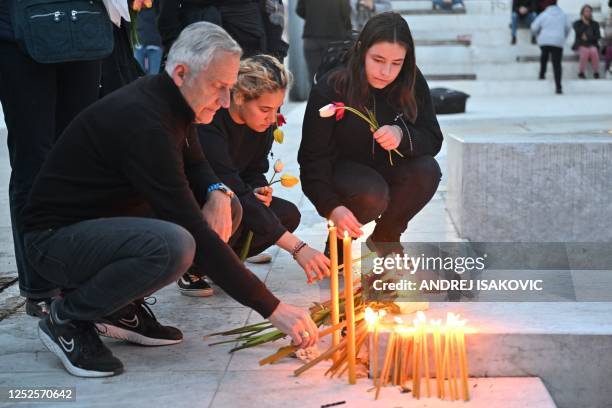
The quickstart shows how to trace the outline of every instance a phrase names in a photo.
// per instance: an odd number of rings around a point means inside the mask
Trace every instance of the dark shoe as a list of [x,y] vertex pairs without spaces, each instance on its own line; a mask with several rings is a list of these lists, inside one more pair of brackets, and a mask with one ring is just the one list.
[[531,38],[531,44],[535,44],[537,43],[536,38],[537,37],[533,36]]
[[40,318],[43,318],[49,314],[50,306],[53,300],[52,298],[36,299],[27,298],[25,305],[25,310],[27,315]]
[[366,239],[366,245],[371,251],[376,253],[378,257],[383,257],[393,253],[398,254],[404,254],[404,249],[399,241],[399,239],[394,241],[379,241],[371,235]]
[[540,74],[539,77],[540,80],[544,80],[545,78],[545,74]]
[[581,72],[581,73],[578,74],[578,77],[582,79],[586,79],[585,74]]
[[174,327],[161,325],[156,319],[148,304],[143,301],[135,301],[109,316],[103,318],[95,324],[99,333],[103,336],[119,339],[146,346],[154,346],[171,345],[181,342],[183,338],[182,332],[178,329]]
[[208,297],[213,295],[214,293],[213,289],[210,285],[206,280],[205,276],[200,276],[187,272],[176,282],[182,295],[196,297]]
[[556,90],[556,94],[563,94],[562,88],[557,88]]
[[597,72],[594,73],[594,78],[597,79],[601,78],[600,77],[599,73]]
[[106,377],[116,375],[123,371],[123,365],[101,341],[92,322],[78,321],[67,321],[63,323],[59,323],[55,313],[51,313],[40,320],[38,331],[39,337],[46,348],[56,355],[70,374],[81,377]]
[[516,36],[512,36],[511,43],[511,45],[515,45],[517,41],[517,40]]

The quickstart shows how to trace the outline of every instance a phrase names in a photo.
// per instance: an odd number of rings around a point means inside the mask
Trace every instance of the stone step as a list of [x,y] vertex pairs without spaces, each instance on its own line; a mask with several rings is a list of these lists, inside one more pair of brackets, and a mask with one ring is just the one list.
[[[546,81],[532,80],[488,80],[478,79],[477,81],[469,80],[446,81],[434,80],[428,80],[429,88],[442,87],[460,90],[473,96],[492,96],[501,95],[508,96],[525,97],[549,95],[554,91],[554,85],[550,76]],[[574,94],[591,94],[595,95],[612,94],[612,80],[589,80],[567,79],[563,81],[563,87],[565,94],[569,95]],[[468,109],[470,103],[468,99]]]
[[454,39],[415,39],[415,45],[418,47],[429,47],[452,46],[458,46],[469,47],[471,44],[471,38],[456,38]]
[[473,81],[477,79],[476,74],[464,73],[446,73],[426,74],[425,72],[425,76],[428,81]]
[[[607,385],[612,363],[612,305],[608,303],[558,303],[430,303],[430,309],[426,313],[428,319],[444,318],[447,311],[460,313],[462,318],[469,319],[466,340],[470,376],[479,377],[505,377],[536,376],[540,377],[557,405],[562,408],[593,407],[607,407],[612,399],[612,389]],[[386,337],[382,332],[379,341],[379,362],[386,343]],[[413,316],[405,316],[405,321],[412,321]]]
[[[464,0],[465,10],[467,15],[502,15],[509,16],[511,13],[511,1],[472,0]],[[394,11],[402,13],[406,11],[423,10],[432,9],[432,1],[424,0],[405,0],[401,1],[392,1]],[[559,5],[568,15],[577,15],[584,2],[580,0],[559,0]],[[599,2],[588,3],[593,6],[593,10],[598,20],[604,20],[599,18],[607,12],[607,5]]]

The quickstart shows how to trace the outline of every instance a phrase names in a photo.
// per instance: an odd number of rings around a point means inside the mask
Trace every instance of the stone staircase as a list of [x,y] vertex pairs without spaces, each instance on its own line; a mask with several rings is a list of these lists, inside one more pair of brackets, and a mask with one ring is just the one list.
[[[432,9],[431,0],[397,0],[392,2],[394,9],[404,15],[409,24],[416,43],[417,63],[430,82],[430,87],[443,86],[462,90],[473,95],[490,94],[496,89],[500,95],[515,95],[550,94],[554,91],[552,67],[549,61],[546,81],[538,80],[540,51],[538,46],[531,44],[531,33],[525,28],[518,29],[518,45],[510,46],[510,26],[511,0],[464,0],[465,10],[442,12]],[[579,80],[577,57],[571,49],[573,31],[565,44],[563,64],[563,86],[567,94],[612,93],[612,75],[608,74],[608,79],[595,80]],[[578,19],[580,7],[585,3],[581,0],[559,0],[559,5],[568,15],[571,21]],[[597,0],[591,4],[594,8],[594,18],[601,23],[607,14],[607,1]],[[590,65],[586,70],[587,78],[593,78]],[[605,78],[602,59],[600,73]]]

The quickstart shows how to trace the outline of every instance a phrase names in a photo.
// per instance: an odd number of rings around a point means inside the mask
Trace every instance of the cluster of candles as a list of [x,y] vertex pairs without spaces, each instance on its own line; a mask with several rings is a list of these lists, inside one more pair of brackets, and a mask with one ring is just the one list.
[[[375,312],[370,308],[366,308],[365,316],[371,340],[370,354],[371,370],[376,391],[377,400],[382,386],[390,382],[394,385],[404,386],[411,379],[413,397],[419,399],[422,395],[422,383],[424,383],[427,397],[432,397],[432,378],[430,369],[431,353],[433,349],[433,366],[435,370],[436,394],[439,399],[448,398],[453,401],[461,399],[468,401],[470,397],[468,383],[468,366],[465,339],[465,328],[466,320],[460,320],[459,315],[449,312],[444,327],[441,320],[432,320],[428,323],[424,313],[419,311],[412,327],[404,325],[401,317],[395,317],[393,322],[388,326],[380,321],[385,315],[384,311]],[[379,332],[381,327],[388,331],[387,344],[382,364],[379,370]],[[434,346],[429,348],[431,338]]]

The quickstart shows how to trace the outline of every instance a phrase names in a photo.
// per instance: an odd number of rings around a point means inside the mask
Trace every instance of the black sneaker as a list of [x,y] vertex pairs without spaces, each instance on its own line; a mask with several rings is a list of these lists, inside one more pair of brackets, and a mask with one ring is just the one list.
[[123,371],[123,365],[101,341],[92,322],[80,321],[66,321],[66,323],[58,323],[57,317],[53,317],[54,313],[50,314],[40,320],[38,330],[39,338],[45,346],[60,359],[64,367],[70,374],[81,377],[105,377],[117,375]]
[[187,272],[176,282],[182,295],[196,297],[208,297],[214,295],[213,289],[207,281],[205,276],[201,276],[197,275]]
[[511,45],[515,45],[517,41],[517,40],[516,36],[512,36],[511,43]]
[[53,298],[36,299],[28,298],[27,297],[25,305],[25,310],[27,315],[40,318],[43,318],[48,315]]
[[143,301],[134,301],[111,315],[105,317],[96,322],[96,327],[100,335],[117,339],[126,340],[130,342],[146,346],[159,346],[176,344],[182,341],[183,337],[182,332],[178,329],[174,327],[161,325],[156,319],[148,304]]

